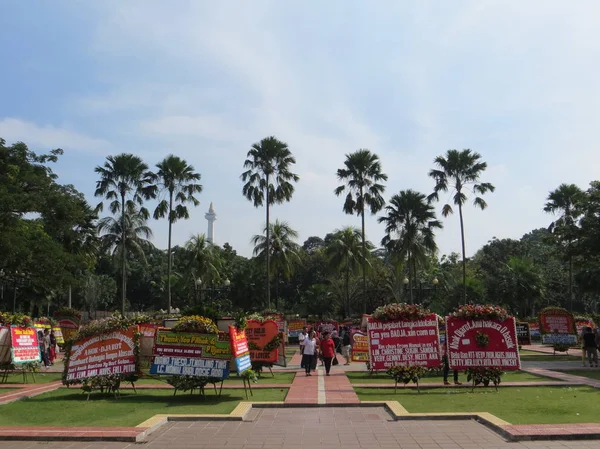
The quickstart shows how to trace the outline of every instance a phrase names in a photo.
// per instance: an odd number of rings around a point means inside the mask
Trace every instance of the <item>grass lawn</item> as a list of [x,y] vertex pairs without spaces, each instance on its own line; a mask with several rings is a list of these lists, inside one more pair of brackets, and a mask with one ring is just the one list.
[[14,388],[0,388],[0,394],[6,393],[17,389]]
[[590,368],[586,370],[582,369],[583,370],[577,370],[559,371],[563,373],[572,375],[585,377],[591,379],[600,380],[600,370],[597,369],[599,368]]
[[488,412],[513,424],[593,423],[598,421],[600,410],[599,392],[595,389],[590,387],[506,387],[498,391],[488,388],[476,388],[475,393],[471,393],[470,389],[424,390],[419,393],[415,390],[398,390],[398,394],[388,391],[383,392],[376,389],[359,388],[355,389],[361,401],[383,401],[396,400],[410,412],[417,413],[446,412]]
[[[369,383],[388,383],[393,384],[394,380],[385,374],[371,375],[365,372],[346,372],[346,374],[352,384]],[[502,382],[529,382],[553,380],[545,377],[534,375],[526,372],[518,371],[512,372],[506,372],[502,377]],[[420,383],[438,383],[443,381],[442,376],[436,376],[434,377],[427,377],[420,379]],[[466,377],[463,373],[459,373],[459,380],[462,382],[466,382]],[[453,380],[451,371],[449,378],[451,382]]]
[[[145,390],[136,394],[129,390],[122,391],[120,399],[116,399],[111,395],[92,393],[90,400],[86,402],[86,395],[79,390],[67,389],[61,389],[0,406],[0,426],[121,426],[130,427],[135,426],[156,414],[228,414],[242,401],[246,400],[243,389],[235,390],[224,390],[220,399],[212,391],[208,391],[205,400],[197,394],[179,393],[173,397],[173,390]],[[286,389],[253,390],[252,401],[283,401],[287,393]]]
[[[274,372],[275,377],[272,377],[268,370],[262,372],[262,377],[259,378],[257,383],[252,385],[269,384],[291,384],[295,376],[295,373],[290,373]],[[135,384],[159,384],[163,383],[168,386],[166,379],[169,376],[157,376],[149,375],[153,377],[145,377],[138,380]],[[225,380],[224,384],[238,383],[242,384],[242,378],[237,376],[236,374],[232,374],[229,379]]]
[[[56,373],[36,372],[35,375],[35,384],[41,384],[48,383],[61,380],[61,373]],[[19,383],[23,384],[23,375],[20,373],[16,374],[10,374],[6,383]],[[27,374],[27,384],[34,384],[32,379],[31,374]],[[0,382],[0,386],[2,385]]]

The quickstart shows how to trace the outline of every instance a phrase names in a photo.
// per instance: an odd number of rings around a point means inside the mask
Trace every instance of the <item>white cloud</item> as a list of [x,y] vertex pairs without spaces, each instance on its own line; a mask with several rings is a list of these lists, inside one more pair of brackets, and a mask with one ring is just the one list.
[[0,135],[9,143],[20,141],[24,142],[33,148],[43,148],[44,150],[60,148],[92,153],[104,153],[111,148],[110,143],[105,140],[90,137],[75,131],[64,128],[51,125],[41,125],[20,119],[8,117],[0,120]]

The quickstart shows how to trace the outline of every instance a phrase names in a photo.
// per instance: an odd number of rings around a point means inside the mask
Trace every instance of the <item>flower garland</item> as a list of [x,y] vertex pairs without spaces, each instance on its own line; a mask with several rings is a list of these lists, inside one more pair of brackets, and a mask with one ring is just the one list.
[[0,312],[0,325],[7,326],[12,326],[12,325],[20,327],[28,327],[32,325],[32,319],[28,316],[24,314],[20,313],[13,314]]
[[403,303],[393,303],[379,307],[373,312],[372,317],[378,320],[416,320],[424,318],[431,314],[430,310],[418,305],[411,305]]
[[54,327],[56,325],[56,321],[53,319],[49,317],[40,317],[35,320],[35,324],[48,325],[49,325],[52,327]]
[[218,334],[218,328],[213,320],[205,317],[196,315],[186,316],[180,318],[180,319],[172,329],[172,331],[177,332],[190,332],[210,334]]
[[75,309],[66,307],[61,307],[54,313],[54,317],[57,318],[74,318],[78,320],[81,320],[81,315],[79,311]]
[[487,319],[503,321],[510,316],[505,308],[493,305],[462,305],[451,315],[456,318],[467,319]]
[[486,333],[481,332],[477,332],[476,337],[476,344],[480,347],[484,348],[488,346],[489,342],[489,335]]

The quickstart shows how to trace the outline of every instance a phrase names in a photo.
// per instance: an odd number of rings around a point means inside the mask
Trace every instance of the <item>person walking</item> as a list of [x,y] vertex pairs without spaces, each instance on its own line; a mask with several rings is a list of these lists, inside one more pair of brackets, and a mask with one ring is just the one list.
[[315,358],[315,354],[317,350],[317,343],[315,331],[311,331],[309,335],[303,340],[302,345],[303,349],[302,354],[302,364],[305,370],[306,376],[311,376],[311,370],[314,370],[313,365]]
[[593,366],[598,367],[598,349],[596,341],[596,337],[591,327],[586,327],[583,336],[583,343],[586,353],[588,360],[589,366],[591,367]]
[[329,332],[325,332],[322,339],[320,343],[320,348],[326,372],[326,376],[329,376],[332,362],[335,356],[335,344]]
[[49,337],[50,339],[49,358],[50,363],[53,365],[54,361],[56,358],[56,347],[57,341],[53,330],[51,330],[50,333]]
[[[303,343],[308,334],[307,329],[306,327],[303,327],[302,331],[299,333],[298,337],[299,343],[300,353],[301,355],[305,354],[303,352],[304,348]],[[301,361],[301,368],[304,368],[304,359],[302,356]]]
[[342,339],[342,355],[345,359],[346,361],[345,365],[347,366],[350,365],[352,344],[350,331],[350,330],[346,328]]

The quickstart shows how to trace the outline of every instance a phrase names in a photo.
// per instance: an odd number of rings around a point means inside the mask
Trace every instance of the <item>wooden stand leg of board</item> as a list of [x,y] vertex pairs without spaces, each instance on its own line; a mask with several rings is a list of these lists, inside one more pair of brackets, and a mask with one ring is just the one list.
[[417,384],[417,390],[420,395],[420,388],[419,383],[417,378],[416,386]]
[[136,388],[134,383],[132,380],[131,384],[134,391],[134,394],[137,394]]
[[224,380],[222,380],[221,383],[219,391],[219,397],[221,396],[223,385]]
[[395,384],[395,388],[394,393],[397,393],[397,386],[398,382],[396,379]]
[[245,394],[246,399],[248,399],[248,393],[247,389],[246,380],[245,378],[241,379],[243,380],[243,386]]
[[475,378],[473,378],[472,384],[472,388],[471,392],[474,392],[475,384]]
[[175,396],[177,392],[177,388],[174,388],[174,391],[173,396]]
[[1,374],[0,381],[0,383],[7,383],[8,377],[8,370],[6,369],[4,369]]
[[34,368],[31,368],[30,374],[31,374],[33,381],[33,383],[36,383],[35,371]]
[[272,367],[269,367],[269,370],[273,378],[275,377],[273,371],[272,372]]
[[250,380],[248,380],[248,385],[250,392],[251,396],[253,396],[253,393]]

